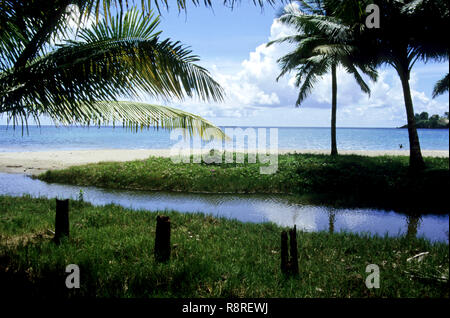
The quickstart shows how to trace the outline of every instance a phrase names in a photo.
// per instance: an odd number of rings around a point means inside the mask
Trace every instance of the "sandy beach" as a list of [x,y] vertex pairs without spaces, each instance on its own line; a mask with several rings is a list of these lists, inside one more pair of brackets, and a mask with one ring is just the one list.
[[[171,149],[102,149],[100,150],[84,150],[25,152],[6,152],[0,153],[0,172],[9,173],[21,173],[29,175],[36,175],[44,172],[48,170],[63,169],[71,166],[108,161],[123,161],[140,160],[145,159],[151,156],[171,157]],[[367,156],[394,155],[398,155],[409,156],[409,150],[361,151],[349,151],[341,150],[339,154],[351,154]],[[434,157],[449,157],[449,151],[443,150],[422,150],[423,156]],[[329,150],[296,150],[280,150],[278,154],[293,153],[303,153],[328,154]],[[193,153],[197,153],[201,150],[194,150]]]

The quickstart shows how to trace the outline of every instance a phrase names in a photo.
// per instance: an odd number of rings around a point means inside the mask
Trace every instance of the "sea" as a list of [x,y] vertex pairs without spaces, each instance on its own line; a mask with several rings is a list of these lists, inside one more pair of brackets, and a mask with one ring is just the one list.
[[[71,126],[67,127],[43,126],[28,126],[27,128],[7,126],[0,126],[0,152],[44,151],[49,150],[78,150],[101,149],[169,149],[184,138],[177,132],[170,132],[166,130],[158,130],[153,128],[134,131],[121,127],[87,127]],[[258,130],[266,134],[266,146],[277,146],[279,150],[287,149],[330,150],[330,128],[320,127],[220,127],[231,132],[238,131],[258,135]],[[408,134],[407,129],[389,128],[337,128],[337,144],[339,150],[405,150],[409,148]],[[449,129],[417,129],[422,150],[449,150]],[[191,137],[190,141],[193,146],[198,137]],[[202,141],[202,147],[208,146],[208,142]]]

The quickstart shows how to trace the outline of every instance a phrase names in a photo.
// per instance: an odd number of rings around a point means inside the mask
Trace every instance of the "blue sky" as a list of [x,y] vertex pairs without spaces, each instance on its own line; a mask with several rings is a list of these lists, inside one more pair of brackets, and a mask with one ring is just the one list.
[[[293,84],[293,73],[275,82],[280,70],[276,60],[293,49],[287,45],[277,45],[266,47],[267,42],[292,32],[276,20],[276,15],[283,8],[267,6],[262,10],[252,4],[250,0],[244,0],[232,10],[222,5],[221,1],[217,1],[213,8],[195,7],[189,2],[187,13],[178,11],[174,1],[168,1],[174,5],[168,10],[162,9],[159,30],[163,31],[161,37],[179,41],[193,50],[201,59],[199,64],[207,68],[211,74],[225,89],[226,99],[223,103],[210,103],[192,99],[181,101],[172,101],[156,100],[143,95],[141,100],[180,108],[202,116],[218,125],[267,126],[291,126],[328,127],[330,123],[331,81],[330,76],[326,76],[318,83],[309,98],[298,108],[294,107],[298,90]],[[342,70],[338,70],[338,127],[396,127],[406,123],[406,116],[401,85],[397,75],[393,69],[387,67],[379,70],[380,78],[377,83],[371,83],[372,94],[370,99],[360,91],[353,79]],[[411,83],[415,112],[427,111],[431,114],[442,114],[449,109],[448,92],[436,99],[431,98],[432,86],[448,72],[448,63],[433,63],[425,64],[418,62],[413,69]],[[6,122],[4,117],[0,123]]]
[[[250,2],[245,0],[232,10],[218,3],[211,9],[189,5],[187,13],[179,13],[176,7],[162,11],[160,28],[163,32],[161,36],[178,40],[187,45],[201,58],[200,64],[206,67],[225,89],[227,96],[226,102],[219,104],[206,103],[196,100],[176,101],[169,103],[162,101],[145,100],[169,105],[199,114],[219,125],[282,126],[329,126],[330,118],[331,85],[330,76],[325,76],[317,85],[310,97],[298,108],[294,107],[298,89],[292,85],[293,73],[276,82],[279,69],[276,60],[288,52],[292,47],[280,45],[267,48],[265,45],[268,41],[293,32],[276,21],[276,15],[283,8],[266,6],[262,11]],[[379,70],[381,79],[376,83],[371,83],[372,94],[370,99],[360,91],[352,78],[341,69],[338,74],[338,127],[396,127],[406,123],[406,117],[401,86],[397,75],[393,69],[387,67]],[[426,111],[432,114],[442,114],[449,109],[448,93],[435,99],[431,98],[432,89],[436,81],[442,78],[448,71],[448,63],[424,63],[418,62],[413,69],[411,80],[412,93],[416,112]]]
[[238,64],[243,60],[248,58],[249,53],[259,45],[267,41],[267,36],[277,12],[276,7],[267,6],[262,10],[247,1],[243,1],[232,10],[222,5],[220,3],[212,8],[196,7],[190,4],[186,13],[179,13],[175,8],[161,11],[161,21],[160,28],[163,32],[162,37],[167,36],[179,40],[188,45],[205,61],[212,62],[228,61]]

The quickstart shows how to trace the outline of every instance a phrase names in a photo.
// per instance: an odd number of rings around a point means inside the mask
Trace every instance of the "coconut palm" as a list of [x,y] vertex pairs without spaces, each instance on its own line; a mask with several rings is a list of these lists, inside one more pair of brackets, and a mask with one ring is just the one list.
[[[335,18],[339,18],[343,24],[352,29],[355,35],[348,44],[356,45],[359,50],[359,59],[374,66],[390,65],[396,70],[401,81],[407,117],[410,149],[410,167],[412,171],[417,171],[425,168],[416,127],[412,97],[409,83],[411,70],[418,60],[426,61],[448,61],[448,42],[442,35],[443,30],[447,30],[449,26],[449,2],[445,0],[326,0],[334,9],[332,14]],[[366,17],[365,8],[370,4],[375,4],[380,8],[381,16],[381,28],[367,28],[366,23]],[[323,24],[322,31],[332,37],[335,31],[341,29],[341,26],[336,26],[331,21]],[[437,86],[436,93],[445,91],[445,77],[441,85]]]
[[[337,98],[337,68],[340,64],[348,73],[352,74],[363,92],[370,94],[370,90],[359,71],[369,76],[373,80],[377,80],[377,72],[369,64],[357,64],[355,55],[354,48],[340,43],[341,39],[349,37],[349,29],[341,24],[341,30],[332,37],[322,31],[323,18],[327,16],[328,22],[333,18],[328,17],[329,9],[326,5],[326,1],[318,0],[302,0],[295,2],[300,6],[287,6],[279,18],[281,22],[297,30],[298,34],[281,38],[271,42],[267,45],[275,43],[286,42],[294,43],[296,46],[295,50],[278,60],[282,70],[277,80],[290,71],[296,71],[296,86],[300,88],[296,103],[297,107],[308,97],[320,77],[331,72],[332,78],[331,147],[331,155],[337,155],[336,126]],[[338,24],[338,20],[333,23]]]
[[[196,96],[203,100],[221,101],[223,97],[223,91],[219,84],[212,79],[207,70],[197,65],[198,57],[178,42],[160,39],[160,32],[155,31],[160,21],[150,10],[146,14],[137,10],[131,10],[101,19],[90,26],[75,26],[76,35],[69,34],[71,13],[67,6],[72,1],[2,1],[0,8],[1,25],[0,32],[0,114],[5,114],[13,124],[26,124],[29,118],[33,118],[38,122],[41,115],[49,116],[55,123],[70,124],[78,123],[90,125],[95,124],[121,123],[131,127],[153,126],[167,128],[187,128],[193,133],[198,133],[203,136],[206,128],[212,128],[216,135],[224,136],[222,131],[209,122],[196,115],[172,108],[128,101],[119,101],[119,99],[135,99],[144,93],[154,97],[161,97],[168,100]],[[79,1],[81,10],[85,10],[83,1]]]

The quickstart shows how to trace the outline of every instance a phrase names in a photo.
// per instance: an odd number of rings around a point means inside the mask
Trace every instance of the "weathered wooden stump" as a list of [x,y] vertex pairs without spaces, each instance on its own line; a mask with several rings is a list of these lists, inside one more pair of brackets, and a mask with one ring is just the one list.
[[288,236],[286,231],[282,231],[281,236],[281,269],[282,273],[287,273],[288,271],[288,255],[289,257],[288,248]]
[[56,243],[60,243],[61,238],[65,236],[69,238],[69,199],[61,200],[56,199],[56,204],[55,227],[55,233],[54,240]]
[[290,271],[292,275],[298,275],[299,272],[298,257],[297,236],[296,238],[296,225],[294,225],[294,228],[289,231],[290,241]]
[[294,228],[289,230],[289,239],[290,255],[289,259],[288,244],[288,235],[286,231],[281,232],[281,270],[283,274],[296,276],[299,272],[298,257],[297,241],[296,234],[296,227],[294,224]]
[[156,262],[167,262],[170,258],[171,251],[170,240],[170,218],[166,216],[159,216],[158,214],[157,219],[156,230],[155,243],[155,247],[154,252]]

